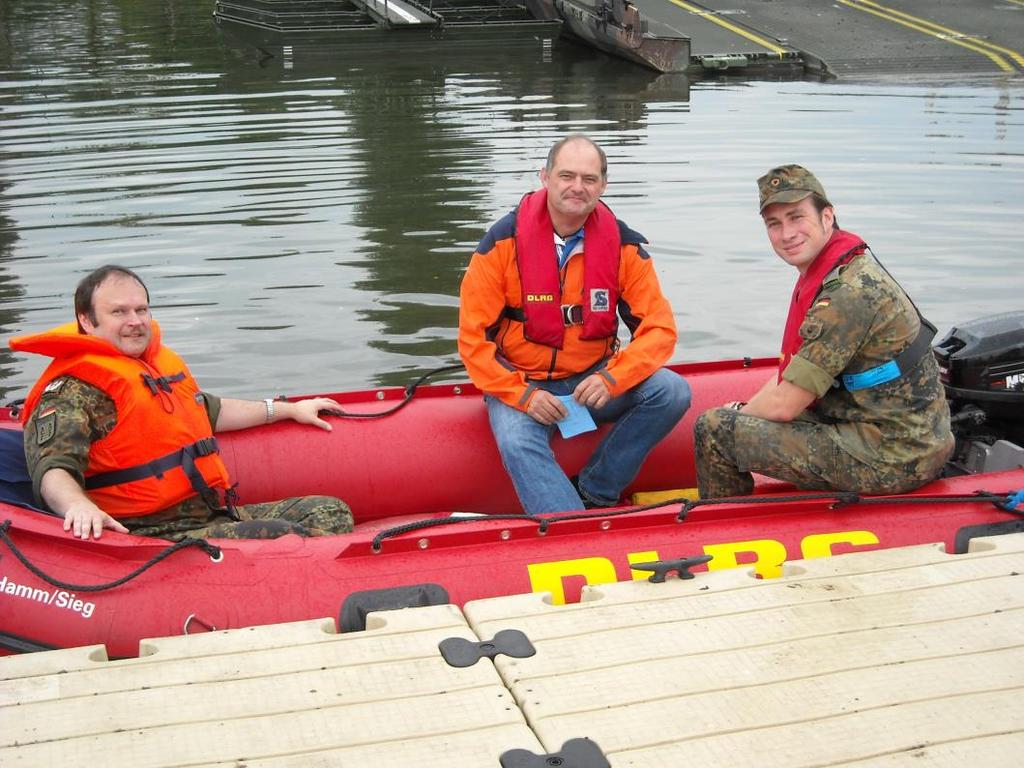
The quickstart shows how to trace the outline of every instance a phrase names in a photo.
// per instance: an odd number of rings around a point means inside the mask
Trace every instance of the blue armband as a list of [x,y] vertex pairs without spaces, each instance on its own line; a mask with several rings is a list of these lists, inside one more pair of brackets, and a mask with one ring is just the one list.
[[873,387],[901,377],[901,371],[897,361],[893,360],[884,364],[865,371],[853,374],[843,374],[841,378],[845,388],[850,391],[854,391]]

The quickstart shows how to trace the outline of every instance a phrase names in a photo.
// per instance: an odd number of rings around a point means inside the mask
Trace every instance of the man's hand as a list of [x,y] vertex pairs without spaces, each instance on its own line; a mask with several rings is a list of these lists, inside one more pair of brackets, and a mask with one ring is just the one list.
[[87,540],[91,535],[98,540],[104,527],[122,533],[129,533],[127,528],[108,514],[99,508],[86,497],[72,503],[65,512],[63,527],[64,531],[71,531],[72,535]]
[[319,417],[319,412],[324,411],[338,415],[344,413],[341,407],[334,399],[323,397],[318,397],[289,404],[288,416],[298,423],[313,425],[328,431],[332,430],[331,424]]
[[526,413],[541,424],[548,425],[558,422],[567,416],[568,412],[563,403],[554,395],[544,390],[537,389],[529,401]]
[[[331,398],[319,397],[306,400],[296,401],[274,400],[270,424],[289,419],[302,423],[318,427],[326,431],[331,431],[333,426],[319,417],[319,413],[324,411],[341,415],[343,412],[340,404]],[[222,398],[220,410],[214,432],[223,432],[259,426],[268,423],[269,409],[264,401],[239,400],[232,398]]]
[[574,399],[583,406],[596,409],[604,406],[612,397],[606,381],[602,375],[596,373],[588,376],[578,384],[573,393]]
[[40,494],[49,507],[64,518],[63,529],[71,532],[73,536],[87,539],[92,535],[99,540],[103,527],[122,533],[129,533],[128,529],[115,519],[101,509],[86,495],[76,479],[63,468],[52,468],[43,475],[40,487]]

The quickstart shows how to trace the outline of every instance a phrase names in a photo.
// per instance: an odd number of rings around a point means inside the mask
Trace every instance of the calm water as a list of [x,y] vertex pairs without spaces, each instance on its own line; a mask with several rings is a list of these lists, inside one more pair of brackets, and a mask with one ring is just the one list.
[[[70,319],[72,287],[85,272],[110,260],[136,268],[147,279],[165,335],[210,390],[243,396],[324,391],[402,383],[422,371],[455,361],[458,280],[485,227],[536,184],[536,172],[551,142],[569,130],[585,130],[604,144],[611,159],[608,202],[619,216],[647,236],[681,331],[676,360],[775,355],[794,273],[771,253],[756,211],[755,178],[772,165],[795,161],[813,168],[829,191],[842,226],[862,234],[943,332],[959,320],[1023,307],[1020,234],[1024,220],[1024,81],[1018,79],[856,83],[705,81],[660,77],[565,43],[546,49],[537,41],[494,49],[411,42],[397,36],[355,50],[264,58],[216,27],[206,0],[0,0],[0,336],[42,329]],[[45,362],[4,352],[0,358],[0,396],[23,395]]]

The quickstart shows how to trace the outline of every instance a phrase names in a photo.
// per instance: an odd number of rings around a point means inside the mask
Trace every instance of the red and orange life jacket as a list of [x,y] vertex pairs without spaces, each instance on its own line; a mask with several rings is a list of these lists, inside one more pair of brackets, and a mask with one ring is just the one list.
[[543,189],[524,196],[518,208],[516,218],[516,255],[521,284],[526,340],[562,349],[566,324],[574,324],[574,314],[580,313],[583,327],[579,339],[588,340],[612,338],[616,335],[619,291],[620,230],[616,218],[603,202],[599,202],[584,224],[584,274],[583,301],[581,305],[563,306],[559,270],[554,248],[554,232],[547,206],[547,191]]

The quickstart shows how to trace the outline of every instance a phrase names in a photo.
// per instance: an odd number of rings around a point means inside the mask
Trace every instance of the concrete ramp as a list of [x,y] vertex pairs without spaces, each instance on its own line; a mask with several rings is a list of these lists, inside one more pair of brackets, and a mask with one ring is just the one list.
[[671,8],[689,7],[694,27],[683,27],[692,38],[694,55],[750,48],[749,34],[800,54],[810,71],[819,70],[840,76],[880,74],[995,73],[1018,74],[1024,71],[1024,3],[1016,0],[808,0],[708,0],[642,0],[648,4],[660,2]]

